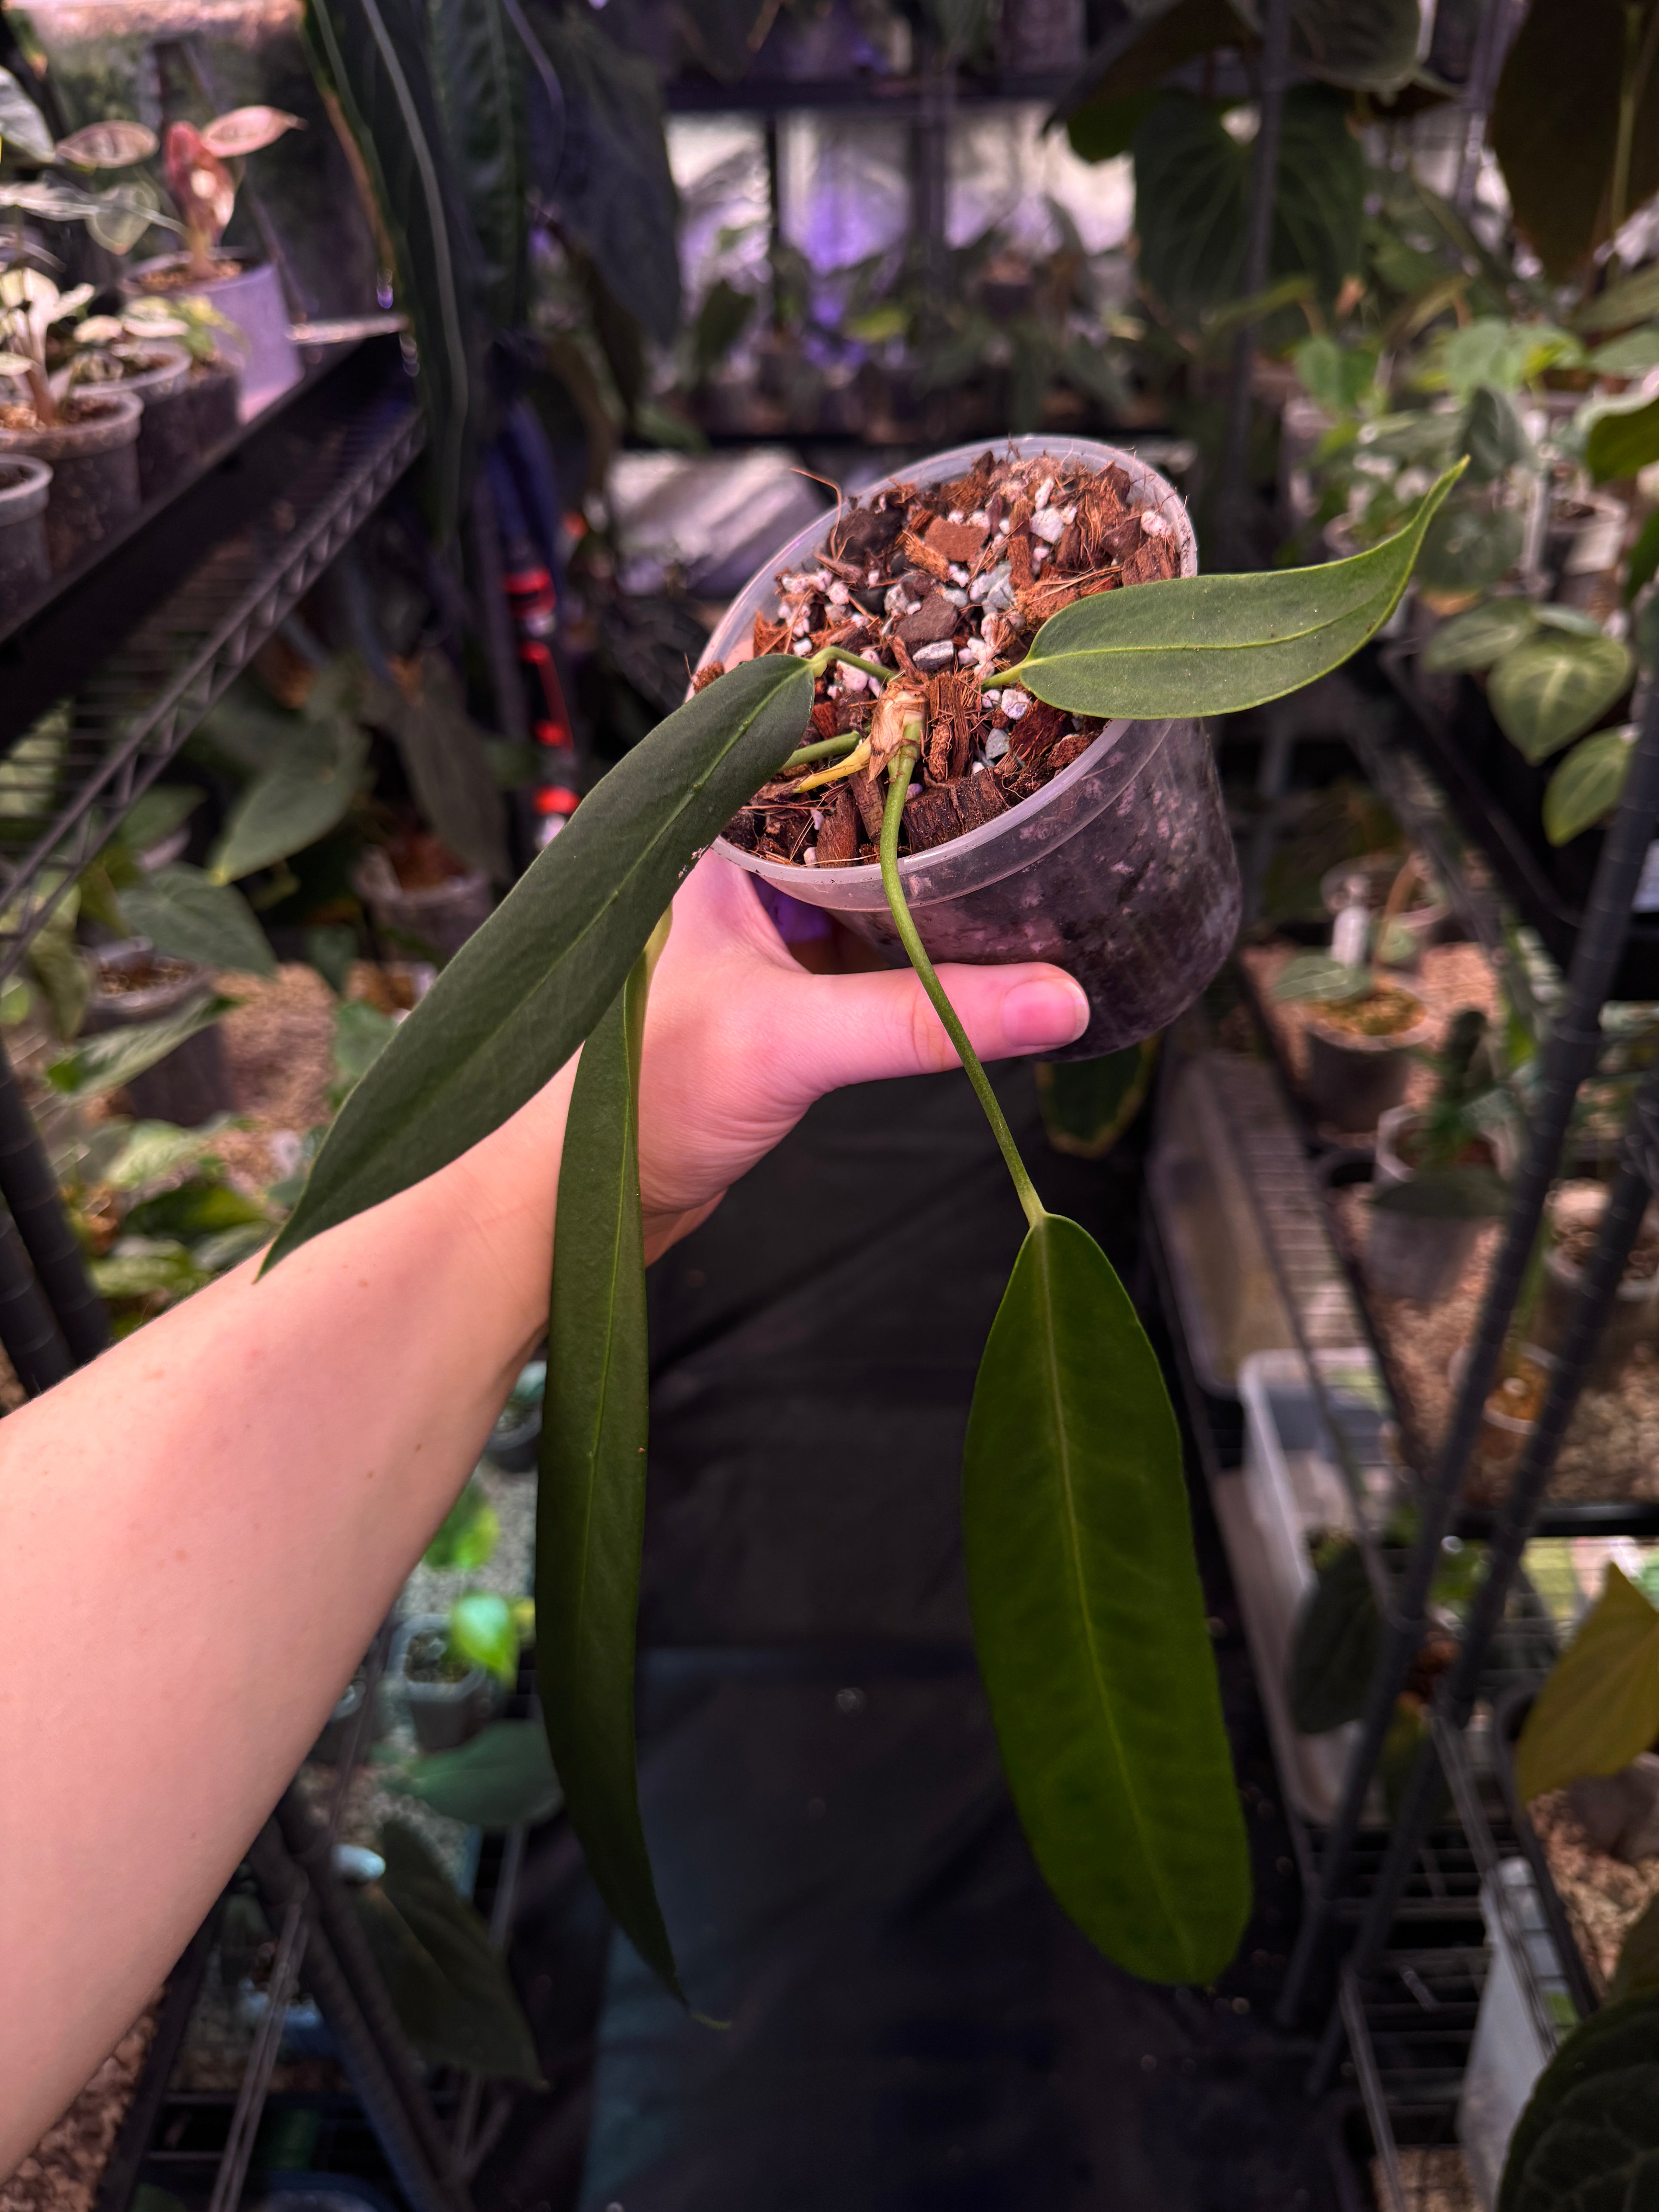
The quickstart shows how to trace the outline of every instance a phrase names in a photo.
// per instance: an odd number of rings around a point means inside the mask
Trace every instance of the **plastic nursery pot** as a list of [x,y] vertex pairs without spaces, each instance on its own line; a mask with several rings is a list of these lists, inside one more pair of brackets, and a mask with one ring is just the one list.
[[368,907],[377,929],[398,945],[412,939],[447,961],[488,918],[494,903],[489,879],[479,872],[468,872],[429,886],[406,888],[401,884],[386,852],[375,846],[365,852],[352,873],[352,886]]
[[1376,1127],[1382,1114],[1402,1103],[1411,1069],[1413,1052],[1427,1048],[1435,1034],[1432,1019],[1419,1009],[1419,1018],[1407,1029],[1380,1036],[1367,1036],[1332,1020],[1328,1015],[1314,1014],[1306,1024],[1307,1069],[1305,1085],[1309,1101],[1317,1118],[1342,1131],[1362,1132]]
[[190,470],[198,453],[196,426],[191,393],[191,361],[185,349],[175,343],[161,342],[136,345],[120,357],[125,372],[118,385],[86,387],[96,390],[114,388],[137,397],[143,405],[137,453],[141,496],[147,501],[166,492]]
[[[1092,1015],[1083,1036],[1049,1060],[1087,1060],[1124,1048],[1164,1029],[1196,998],[1231,950],[1241,912],[1240,881],[1207,734],[1198,720],[1109,721],[1090,748],[1042,788],[981,828],[898,863],[916,929],[934,961],[1048,961],[1068,969],[1088,994]],[[830,912],[896,967],[905,963],[874,865],[812,869],[764,860],[720,839],[716,850],[782,894]],[[1183,575],[1196,573],[1196,546],[1185,506],[1167,480],[1131,453],[1085,440],[1025,436],[1007,442],[1022,457],[1079,458],[1094,469],[1116,465],[1129,477],[1138,509],[1154,508],[1175,535]],[[809,562],[832,526],[827,514],[781,548],[732,603],[702,656],[730,665],[750,655],[755,614],[776,612],[775,574]],[[907,469],[899,481],[927,484],[965,473],[985,449],[983,442],[935,454]]]
[[226,359],[210,362],[193,362],[185,401],[191,416],[195,453],[198,456],[209,455],[236,433],[240,417],[241,377],[236,364]]
[[493,1466],[507,1473],[528,1474],[537,1467],[543,1423],[543,1392],[545,1378],[545,1361],[542,1359],[530,1363],[515,1387],[485,1446],[485,1456]]
[[[1407,1298],[1431,1305],[1455,1291],[1474,1254],[1483,1221],[1413,1217],[1372,1209],[1366,1233],[1365,1273],[1374,1290],[1384,1296]],[[1397,1105],[1379,1115],[1373,1188],[1377,1190],[1412,1180],[1417,1171],[1400,1155],[1399,1144],[1422,1119],[1416,1109]]]
[[[1358,876],[1364,880],[1367,903],[1376,925],[1379,923],[1395,882],[1407,857],[1397,853],[1367,855],[1334,866],[1322,877],[1322,897],[1327,911],[1334,916],[1349,903],[1348,892],[1351,879]],[[1407,958],[1389,960],[1386,964],[1395,966],[1415,965],[1425,946],[1437,943],[1450,916],[1449,903],[1419,875],[1413,896],[1413,901],[1394,916],[1390,927],[1410,943]],[[1372,955],[1381,963],[1384,957],[1379,944]]]
[[142,400],[118,387],[70,395],[63,404],[64,420],[57,425],[15,429],[0,428],[0,460],[21,456],[48,464],[52,474],[44,520],[48,561],[53,572],[64,568],[82,553],[116,532],[136,514],[141,502],[136,447],[142,421]]
[[[337,1765],[349,1753],[367,1692],[367,1683],[361,1674],[354,1678],[335,1705],[308,1756],[315,1763]],[[360,1753],[380,1740],[386,1733],[386,1722],[378,1695],[361,1741]]]
[[[1588,1248],[1606,1205],[1607,1186],[1569,1183],[1556,1192],[1551,1206],[1551,1224],[1557,1236],[1577,1231],[1586,1250],[1568,1252],[1554,1243],[1547,1249],[1534,1331],[1542,1346],[1554,1350],[1565,1335],[1571,1308],[1583,1281]],[[1590,1386],[1604,1389],[1616,1388],[1632,1354],[1642,1346],[1659,1347],[1659,1272],[1651,1267],[1652,1242],[1646,1222],[1634,1255],[1620,1283],[1585,1377]],[[1645,1256],[1648,1272],[1640,1271]]]
[[7,619],[31,599],[51,575],[44,518],[53,476],[46,463],[19,455],[0,459],[0,623]]
[[447,1639],[448,1620],[443,1613],[410,1616],[398,1629],[390,1654],[390,1674],[406,1699],[412,1728],[422,1749],[430,1752],[456,1748],[478,1733],[491,1718],[495,1702],[493,1688],[484,1668],[475,1666],[457,1680],[447,1680],[423,1668],[430,1664],[430,1654],[441,1650]]
[[215,256],[230,272],[204,283],[187,278],[188,257],[179,253],[140,263],[122,286],[128,298],[171,295],[203,297],[235,328],[241,362],[240,418],[246,422],[301,380],[303,366],[289,331],[289,315],[276,270],[270,263],[242,267],[229,255]]
[[[213,979],[206,969],[156,956],[146,941],[133,940],[100,949],[93,957],[98,976],[86,1011],[85,1029],[92,1034],[158,1020],[210,994]],[[137,1115],[193,1127],[235,1105],[220,1031],[216,1024],[186,1038],[164,1058],[124,1085]]]
[[1547,531],[1545,565],[1559,579],[1554,593],[1557,602],[1603,616],[1618,604],[1616,574],[1630,518],[1624,502],[1608,493],[1592,493],[1554,504]]

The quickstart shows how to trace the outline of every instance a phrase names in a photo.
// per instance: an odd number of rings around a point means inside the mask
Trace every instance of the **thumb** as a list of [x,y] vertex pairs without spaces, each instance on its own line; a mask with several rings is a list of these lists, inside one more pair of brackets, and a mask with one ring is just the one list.
[[[959,1064],[957,1053],[916,975],[906,971],[799,979],[811,999],[810,1020],[802,1024],[792,1070],[806,1101],[848,1084],[947,1070]],[[1063,969],[1044,963],[1030,963],[1001,966],[942,965],[938,976],[979,1056],[989,1060],[1056,1050],[1077,1040],[1089,1024],[1091,1007],[1082,988]]]

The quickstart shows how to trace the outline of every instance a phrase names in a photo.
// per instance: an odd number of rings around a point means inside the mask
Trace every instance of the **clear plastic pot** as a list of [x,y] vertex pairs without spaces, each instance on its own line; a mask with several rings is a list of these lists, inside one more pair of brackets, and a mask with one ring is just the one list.
[[52,481],[52,469],[44,462],[18,455],[0,459],[0,621],[4,621],[31,599],[50,575],[44,520]]
[[142,401],[118,386],[71,396],[64,410],[71,418],[52,426],[0,430],[0,458],[26,456],[48,464],[52,474],[45,520],[47,550],[52,571],[62,570],[88,549],[124,526],[141,504],[136,447],[142,418]]
[[135,365],[116,387],[139,397],[144,407],[137,440],[137,461],[141,495],[148,501],[168,489],[190,469],[197,453],[196,425],[191,392],[191,360],[184,346],[165,341],[135,347],[130,358]]
[[225,340],[226,349],[239,354],[241,371],[240,412],[245,422],[261,411],[300,380],[303,371],[298,350],[289,333],[289,316],[276,267],[266,263],[236,268],[232,256],[215,256],[234,271],[200,283],[174,281],[188,258],[177,253],[140,263],[121,288],[129,299],[155,295],[203,297],[234,325],[235,337]]
[[[1231,950],[1242,908],[1239,878],[1207,734],[1197,720],[1110,721],[1092,746],[1043,787],[983,827],[899,863],[916,928],[933,958],[979,963],[1042,959],[1066,968],[1088,993],[1092,1015],[1084,1036],[1051,1060],[1089,1060],[1135,1042],[1166,1027],[1196,997]],[[783,895],[830,912],[898,966],[905,963],[874,865],[810,869],[759,858],[720,840],[714,849]],[[1122,468],[1139,504],[1154,508],[1172,526],[1183,575],[1197,572],[1196,544],[1185,507],[1170,483],[1131,453],[1089,441],[1034,435],[1011,440],[1004,450]],[[750,656],[755,614],[776,612],[775,574],[805,564],[828,534],[833,518],[826,514],[779,550],[733,602],[703,654],[728,665]],[[986,448],[982,442],[932,455],[894,480],[928,484],[965,473]]]

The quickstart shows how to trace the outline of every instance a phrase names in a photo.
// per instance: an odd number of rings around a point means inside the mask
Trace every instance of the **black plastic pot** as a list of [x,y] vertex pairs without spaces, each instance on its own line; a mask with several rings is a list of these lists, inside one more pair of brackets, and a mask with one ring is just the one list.
[[122,527],[137,513],[141,502],[137,452],[143,410],[140,398],[116,386],[70,398],[64,409],[71,418],[54,426],[27,429],[0,429],[0,459],[21,456],[46,462],[52,471],[45,516],[46,547],[52,570],[59,571]]
[[45,514],[52,479],[52,470],[44,462],[18,454],[0,459],[0,623],[5,621],[32,598],[51,574],[45,527]]
[[[216,1024],[187,1038],[163,1059],[130,1080],[125,1087],[138,1115],[193,1127],[235,1105],[220,1031]],[[172,962],[166,979],[117,992],[93,992],[84,1024],[89,1033],[99,1033],[157,1020],[211,993],[213,979],[205,969]],[[134,941],[101,949],[94,956],[96,967],[105,974],[116,976],[140,974],[156,957],[148,944]]]
[[539,1406],[523,1419],[508,1425],[498,1421],[485,1448],[485,1455],[491,1464],[505,1472],[518,1474],[532,1472],[537,1466],[543,1422]]
[[[349,1683],[324,1726],[308,1757],[323,1765],[337,1765],[349,1752],[367,1690],[366,1681],[360,1674]],[[360,1753],[385,1735],[386,1726],[379,1695],[360,1743]]]
[[495,1698],[486,1670],[476,1666],[458,1681],[422,1680],[410,1676],[406,1668],[410,1646],[418,1637],[447,1634],[449,1623],[443,1614],[413,1615],[400,1626],[392,1647],[390,1673],[407,1701],[410,1723],[422,1749],[430,1752],[453,1749],[467,1741],[489,1722]]
[[1369,1037],[1322,1024],[1316,1018],[1309,1021],[1305,1032],[1308,1059],[1305,1085],[1310,1104],[1318,1119],[1343,1132],[1362,1132],[1375,1128],[1382,1115],[1402,1103],[1411,1069],[1413,1052],[1427,1047],[1433,1036],[1433,1024],[1426,1015],[1413,1030],[1389,1036]]
[[[1471,1259],[1483,1224],[1480,1219],[1453,1219],[1410,1216],[1372,1208],[1366,1231],[1365,1273],[1374,1291],[1429,1304],[1437,1304],[1455,1290]],[[1405,1107],[1394,1107],[1379,1115],[1374,1182],[1377,1190],[1412,1180],[1416,1173],[1397,1150],[1401,1136],[1419,1116]]]

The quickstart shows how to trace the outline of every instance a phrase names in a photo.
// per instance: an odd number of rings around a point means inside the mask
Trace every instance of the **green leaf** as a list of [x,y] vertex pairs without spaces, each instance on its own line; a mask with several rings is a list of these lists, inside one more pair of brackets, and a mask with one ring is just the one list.
[[516,1683],[520,1654],[519,1633],[509,1600],[495,1593],[477,1591],[465,1593],[450,1607],[449,1640],[453,1650],[509,1687]]
[[482,1917],[455,1890],[419,1838],[399,1821],[386,1821],[376,1839],[386,1871],[381,1881],[352,1892],[354,1906],[400,2023],[419,2057],[431,2064],[450,2064],[490,2077],[542,2086],[532,2036]]
[[1582,1621],[1572,1642],[1547,1678],[1528,1713],[1517,1746],[1515,1766],[1517,1790],[1524,1802],[1583,1777],[1617,1773],[1659,1739],[1659,1613],[1612,1563],[1608,1563],[1601,1596]]
[[1549,629],[1513,648],[1494,666],[1488,681],[1488,698],[1500,728],[1530,763],[1541,763],[1589,726],[1626,690],[1634,672],[1634,659],[1625,643],[1605,635],[1589,636]]
[[1293,1627],[1287,1693],[1292,1724],[1303,1735],[1322,1735],[1358,1719],[1362,1715],[1381,1639],[1381,1622],[1364,1556],[1358,1545],[1345,1539],[1334,1544],[1317,1570],[1315,1583],[1299,1610]]
[[1552,845],[1559,847],[1607,817],[1617,805],[1629,769],[1634,725],[1602,730],[1584,738],[1570,751],[1553,775],[1543,799],[1541,812],[1546,836]]
[[1421,1169],[1408,1179],[1378,1188],[1372,1194],[1373,1210],[1407,1218],[1434,1220],[1475,1220],[1503,1218],[1508,1212],[1510,1193],[1502,1178],[1491,1167],[1451,1165]]
[[1274,981],[1271,994],[1276,1004],[1310,1003],[1340,1004],[1368,996],[1374,984],[1369,969],[1352,967],[1325,952],[1312,951],[1292,957]]
[[200,804],[204,794],[195,787],[156,784],[140,794],[119,823],[118,842],[128,852],[139,858],[164,843]]
[[351,968],[359,956],[358,932],[349,924],[325,924],[307,927],[303,939],[305,960],[319,972],[337,996],[343,999],[349,985]]
[[419,0],[307,0],[302,27],[308,55],[325,94],[335,100],[368,171],[382,225],[397,258],[398,302],[410,315],[418,353],[421,394],[428,424],[428,485],[436,535],[447,544],[457,529],[482,434],[487,334],[478,288],[480,253],[461,199],[437,109]]
[[97,1178],[120,1190],[136,1190],[198,1161],[215,1139],[232,1121],[232,1116],[222,1115],[198,1128],[186,1129],[162,1121],[137,1121],[127,1126],[125,1139],[114,1158]]
[[74,933],[75,893],[71,892],[29,943],[25,959],[29,976],[46,1002],[56,1035],[67,1043],[80,1033],[91,990],[92,976],[89,963],[77,945]]
[[499,331],[515,331],[525,322],[528,266],[528,211],[523,57],[499,0],[426,0],[431,69],[452,162],[482,254],[477,273],[485,309]]
[[1538,625],[1531,602],[1516,598],[1493,599],[1456,614],[1438,626],[1419,655],[1423,671],[1434,674],[1484,671],[1534,634]]
[[1598,347],[1589,357],[1589,365],[1600,376],[1641,377],[1659,365],[1659,325],[1649,325],[1624,334]]
[[711,287],[702,301],[691,331],[691,354],[695,376],[701,381],[722,363],[747,330],[760,304],[755,294],[740,290],[721,276]]
[[500,1534],[499,1516],[479,1486],[470,1481],[444,1520],[422,1556],[423,1565],[437,1571],[471,1571],[485,1565],[495,1551]]
[[1616,2004],[1629,1997],[1659,1995],[1659,1899],[1654,1899],[1626,1934],[1607,1996],[1608,2005]]
[[123,1230],[140,1236],[176,1239],[187,1245],[230,1229],[250,1225],[269,1230],[270,1218],[262,1205],[224,1182],[198,1176],[134,1206],[125,1217]]
[[1496,2212],[1646,2212],[1659,2185],[1659,2001],[1640,1995],[1608,2006],[1581,2022],[1564,2041],[1539,2078],[1510,2136]]
[[178,861],[157,870],[119,895],[121,911],[133,933],[148,940],[158,951],[212,969],[227,969],[269,975],[275,973],[276,961],[269,942],[245,897],[228,886],[213,882],[201,868]]
[[336,1010],[331,1054],[338,1079],[331,1092],[337,1103],[344,1099],[374,1066],[395,1036],[401,1024],[366,1001],[343,1001]]
[[0,68],[0,149],[41,164],[52,161],[55,153],[54,139],[43,115],[13,74]]
[[210,1279],[183,1244],[173,1240],[155,1240],[135,1237],[119,1240],[108,1254],[88,1261],[88,1273],[100,1297],[109,1300],[136,1299],[162,1292],[170,1297],[185,1297]]
[[1231,1960],[1251,1907],[1249,1861],[1192,1545],[1180,1439],[1155,1356],[1108,1261],[1082,1228],[1046,1215],[1028,1232],[987,1343],[972,1401],[964,1456],[963,1533],[977,1651],[1014,1802],[1042,1874],[1063,1908],[1105,1955],[1146,1980],[1206,1983]]
[[1068,1063],[1036,1062],[1034,1073],[1048,1140],[1056,1151],[1078,1158],[1103,1158],[1133,1120],[1148,1093],[1157,1062],[1157,1036],[1095,1060]]
[[467,714],[459,682],[446,655],[435,649],[420,654],[412,672],[412,697],[400,687],[383,687],[373,707],[374,714],[394,737],[420,811],[427,822],[443,824],[444,842],[460,858],[498,884],[508,881],[513,872],[506,848],[502,805],[483,733]]
[[1419,566],[1419,583],[1434,592],[1459,594],[1485,590],[1498,583],[1520,558],[1525,541],[1522,516],[1511,507],[1491,508],[1461,499],[1448,501],[1425,532]]
[[1599,483],[1633,476],[1659,458],[1659,397],[1642,407],[1626,411],[1608,411],[1599,416],[1589,428],[1585,447],[1585,461],[1594,479]]
[[[1172,72],[1220,47],[1250,43],[1241,36],[1241,19],[1227,0],[1175,0],[1175,4],[1143,14],[1109,35],[1089,58],[1078,79],[1060,103],[1070,134],[1075,123],[1085,142],[1093,127],[1087,111],[1095,106],[1113,106],[1133,96],[1152,94]],[[1085,160],[1104,157],[1094,156],[1074,137],[1074,149]]]
[[558,1382],[544,1407],[537,1534],[538,1674],[549,1746],[592,1876],[628,1939],[669,1989],[684,1997],[653,1881],[638,1802],[634,1702],[635,1642],[645,1498],[648,1339],[637,1158],[637,1089],[649,963],[643,955],[583,1049],[569,1110],[559,1182],[559,1231],[555,1246],[549,1364]]
[[1589,299],[1572,313],[1571,319],[1576,329],[1592,334],[1605,331],[1620,331],[1659,314],[1659,263],[1650,264]]
[[1186,577],[1091,595],[1060,610],[1043,624],[1018,673],[1020,683],[1047,702],[1073,713],[1106,718],[1197,717],[1236,711],[1296,690],[1340,665],[1384,623],[1401,598],[1427,526],[1462,469],[1461,463],[1425,494],[1400,532],[1364,553],[1320,567],[1251,574]]
[[[1423,26],[1418,0],[1295,0],[1290,12],[1292,60],[1326,82],[1347,88],[1393,93],[1403,87],[1416,71]],[[1235,0],[1239,12],[1260,36],[1261,26],[1259,0]]]
[[1630,605],[1659,570],[1659,508],[1646,519],[1627,558],[1626,580],[1623,593],[1625,604]]
[[355,797],[368,763],[368,738],[353,721],[340,719],[295,726],[282,760],[248,785],[235,802],[210,860],[207,873],[213,883],[224,885],[281,860],[317,842],[338,824]]
[[800,659],[776,654],[741,664],[678,709],[603,778],[502,903],[450,963],[340,1112],[275,1256],[434,1172],[514,1114],[569,1059],[611,1003],[692,860],[801,740],[812,700],[812,679]]
[[1119,98],[1091,100],[1067,116],[1065,127],[1072,151],[1082,161],[1093,164],[1114,159],[1130,151],[1138,129],[1156,105],[1158,95],[1149,89]]
[[240,1002],[231,999],[210,994],[151,1023],[131,1025],[85,1038],[68,1054],[48,1066],[47,1079],[56,1090],[81,1099],[119,1087],[167,1056],[187,1038],[213,1025]]
[[1505,474],[1511,467],[1534,465],[1536,458],[1533,447],[1507,395],[1485,383],[1477,387],[1468,403],[1462,424],[1462,444],[1470,456],[1469,483],[1486,485]]
[[1307,394],[1333,416],[1340,416],[1357,408],[1374,386],[1378,359],[1377,348],[1370,345],[1346,346],[1327,335],[1315,335],[1297,346],[1292,357],[1297,374]]
[[459,1748],[417,1757],[406,1764],[382,1770],[378,1778],[392,1789],[419,1799],[441,1815],[492,1832],[549,1820],[560,1808],[563,1796],[550,1759],[543,1725],[535,1721],[492,1722]]

